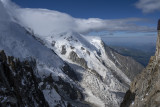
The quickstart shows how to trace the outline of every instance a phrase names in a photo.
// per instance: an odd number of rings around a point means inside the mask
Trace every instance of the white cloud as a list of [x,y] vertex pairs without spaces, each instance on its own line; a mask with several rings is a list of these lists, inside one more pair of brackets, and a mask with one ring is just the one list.
[[27,27],[33,29],[34,33],[47,36],[52,34],[53,33],[58,33],[70,31],[73,31],[81,33],[88,33],[92,31],[98,31],[96,32],[105,31],[116,31],[135,32],[152,32],[156,31],[156,29],[151,27],[137,25],[136,23],[143,21],[144,19],[137,18],[117,19],[111,20],[105,19],[91,18],[87,19],[75,18],[65,13],[63,13],[56,11],[44,9],[37,9],[21,8],[17,6],[12,6],[16,4],[11,3],[7,0],[1,0],[5,5],[9,12],[12,17],[13,15],[13,19],[16,19],[17,22],[25,27]]
[[137,8],[142,9],[143,12],[146,13],[150,13],[156,11],[160,11],[160,0],[139,0],[136,4],[136,6]]
[[5,9],[2,3],[0,1],[0,20],[4,20],[3,21],[8,19],[9,17],[5,11]]
[[118,19],[110,20],[104,19],[106,20],[91,18],[89,19],[77,19],[76,22],[79,28],[77,29],[82,32],[98,31],[119,31],[134,32],[154,32],[155,30],[156,29],[145,26],[140,26],[135,23],[137,23],[146,20],[144,19],[138,18],[134,18]]

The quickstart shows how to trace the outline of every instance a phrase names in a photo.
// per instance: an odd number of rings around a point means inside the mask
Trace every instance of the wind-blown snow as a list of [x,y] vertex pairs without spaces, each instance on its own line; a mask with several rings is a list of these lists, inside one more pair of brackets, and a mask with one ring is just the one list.
[[13,16],[13,19],[19,23],[20,24],[24,26],[32,29],[34,33],[43,36],[48,36],[54,33],[56,34],[59,33],[71,31],[76,32],[83,33],[87,33],[93,31],[127,31],[146,32],[151,32],[155,31],[155,29],[150,27],[144,26],[140,26],[133,23],[137,22],[142,21],[145,19],[137,18],[117,19],[112,20],[108,19],[91,18],[87,19],[75,18],[65,13],[60,12],[52,10],[42,9],[35,9],[25,8],[21,8],[8,0],[1,0],[7,9],[11,16]]
[[0,1],[0,11],[1,15],[0,13],[1,17],[0,15],[0,20],[3,21],[9,20],[9,17],[5,10],[5,9],[2,3]]
[[[36,40],[23,28],[17,24],[11,21],[11,19],[4,8],[3,7],[0,1],[0,15],[1,13],[3,17],[0,17],[0,50],[5,50],[5,51],[8,55],[17,57],[18,58],[22,59],[30,57],[36,58],[37,60],[46,64],[50,67],[52,62],[52,66],[62,66],[63,62],[58,56],[54,54],[54,52],[49,49],[48,49],[43,45]],[[57,60],[56,64],[55,62],[54,64],[54,60]]]
[[[64,61],[60,58],[50,49],[49,49],[41,43],[38,41],[28,32],[22,27],[12,21],[2,4],[0,0],[0,15],[2,15],[2,17],[0,17],[0,50],[4,50],[8,57],[9,56],[13,56],[21,60],[27,59],[31,57],[32,58],[36,60],[37,67],[38,73],[37,71],[37,76],[43,78],[43,76],[48,77],[51,73],[56,81],[57,80],[59,76],[65,79],[68,76],[66,75],[65,75],[61,69],[63,67],[64,63]],[[53,88],[50,90],[48,85],[43,91],[45,98],[50,106],[51,107],[57,105],[61,100],[60,96],[58,94]]]
[[[88,37],[81,34],[78,32],[87,32],[90,30],[96,29],[98,30],[104,27],[103,22],[107,22],[100,19],[90,19],[86,20],[80,19],[76,19],[66,14],[55,11],[52,11],[44,9],[25,9],[14,6],[11,11],[9,8],[12,5],[8,5],[9,1],[1,0],[0,3],[0,14],[2,14],[2,17],[0,17],[0,50],[4,50],[9,55],[22,59],[22,60],[29,57],[33,57],[37,62],[38,75],[42,77],[43,76],[49,76],[51,73],[53,78],[58,81],[58,77],[64,78],[64,79],[72,84],[76,84],[68,76],[63,73],[61,69],[64,64],[64,61],[68,62],[70,65],[74,66],[75,71],[79,72],[78,69],[81,68],[82,80],[77,83],[84,89],[85,97],[85,101],[91,103],[100,107],[104,107],[108,104],[113,104],[115,107],[119,105],[119,104],[122,99],[116,97],[116,92],[125,92],[127,88],[124,84],[119,81],[112,73],[112,71],[116,72],[122,80],[123,79],[129,85],[130,81],[127,77],[108,57],[103,46],[101,39],[96,37]],[[61,99],[54,89],[51,90],[47,89],[43,90],[43,92],[50,105],[52,106],[55,104],[51,100],[60,101]],[[83,69],[80,63],[74,62],[70,59],[70,54],[72,51],[76,53],[79,58],[83,58],[87,64],[87,68]],[[66,49],[66,54],[61,54],[63,45]],[[3,1],[5,8],[2,6],[1,1]],[[5,7],[8,11],[6,12]]]
[[[47,47],[52,49],[64,60],[70,63],[78,65],[80,65],[76,63],[71,61],[69,57],[70,52],[73,51],[81,58],[84,58],[87,63],[88,69],[87,71],[83,72],[83,78],[80,84],[85,89],[84,93],[87,95],[85,101],[89,102],[100,107],[104,107],[105,104],[109,104],[110,102],[114,103],[115,107],[120,104],[121,99],[117,98],[114,92],[125,92],[126,87],[121,84],[114,76],[111,71],[111,69],[115,71],[119,76],[121,78],[129,85],[130,81],[126,75],[118,68],[116,66],[108,57],[105,52],[101,39],[96,37],[89,37],[76,33],[70,32],[68,33],[62,33],[62,34],[43,37],[43,40]],[[99,75],[106,79],[104,83],[98,79],[97,78],[95,73],[90,70],[95,70]],[[62,49],[62,45],[66,47],[66,54],[61,54]],[[77,72],[78,68],[79,67],[74,67]],[[104,66],[102,62],[104,62],[106,66],[108,67]],[[71,50],[71,46],[75,48]],[[55,43],[53,47],[52,43]],[[86,53],[88,51],[90,54]],[[82,47],[84,48],[82,51]]]

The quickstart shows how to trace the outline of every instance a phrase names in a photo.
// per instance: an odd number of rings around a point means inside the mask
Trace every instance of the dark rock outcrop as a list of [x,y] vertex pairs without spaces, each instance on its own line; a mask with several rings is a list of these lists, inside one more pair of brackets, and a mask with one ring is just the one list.
[[[69,107],[76,107],[74,106],[81,107],[90,107],[90,104],[84,101],[84,96],[81,90],[76,86],[64,80],[60,77],[58,77],[58,81],[55,81],[51,74],[48,76],[41,78],[36,75],[37,73],[36,65],[36,61],[32,59],[21,61],[11,56],[6,56],[3,50],[0,53],[0,107],[26,107],[24,106],[33,107],[52,107],[48,102],[45,97],[43,91],[44,90],[50,90],[54,89],[58,94],[61,98],[58,102],[52,101],[55,102],[56,107],[60,107],[64,106]],[[73,81],[78,81],[78,79],[72,68],[66,63],[65,62],[65,66],[62,69],[63,72],[70,77]]]
[[85,50],[85,48],[83,47],[81,47],[81,50]]
[[70,46],[71,49],[74,49],[76,47]]
[[33,68],[35,64],[35,61],[25,61],[21,62],[13,57],[7,57],[4,52],[5,51],[1,51],[0,54],[0,106],[3,107],[10,107],[8,106],[15,107],[23,107],[28,106],[32,107],[36,105],[38,107],[48,107],[48,104],[45,99],[40,89],[38,89],[38,79],[34,74]]
[[72,79],[72,80],[77,81],[79,80],[74,70],[66,63],[65,64],[62,69],[62,71]]
[[82,67],[87,68],[88,68],[87,65],[87,63],[84,58],[79,58],[77,54],[73,51],[72,51],[69,56],[72,61],[76,63],[81,65]]
[[64,44],[62,47],[61,54],[64,55],[65,55],[67,51],[66,52],[66,48]]
[[151,57],[151,59],[147,67],[136,77],[132,83],[129,92],[130,90],[130,93],[125,95],[123,103],[122,102],[121,107],[159,107],[160,105],[160,69],[159,64],[160,66],[160,60],[156,60],[156,59],[155,55],[154,57]]
[[52,41],[52,45],[51,43],[52,47],[54,47],[56,43],[56,41]]
[[160,20],[159,18],[158,23],[157,30],[160,30]]
[[90,53],[87,49],[86,51],[89,56],[90,56]]

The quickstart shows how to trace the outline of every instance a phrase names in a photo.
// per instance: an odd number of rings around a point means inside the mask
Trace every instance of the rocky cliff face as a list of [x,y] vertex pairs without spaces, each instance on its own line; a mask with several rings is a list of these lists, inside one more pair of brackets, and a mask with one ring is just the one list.
[[[43,78],[38,76],[37,74],[36,63],[33,59],[22,61],[11,56],[7,56],[4,52],[5,51],[0,51],[0,107],[26,107],[24,106],[33,107],[74,107],[75,105],[81,107],[81,106],[86,107],[90,107],[89,102],[88,104],[84,101],[83,95],[78,88],[65,81],[62,78],[58,77],[59,81],[55,81],[50,73],[49,77],[45,75]],[[75,80],[76,78],[77,80],[76,75],[73,74],[75,73],[70,74],[64,71],[71,71],[72,69],[66,64],[62,69],[67,75]]]
[[142,73],[137,76],[132,83],[129,92],[128,90],[121,105],[121,107],[159,107],[160,105],[160,56],[159,58],[160,52],[159,54],[160,46],[160,19],[158,23],[158,29],[157,27],[158,32],[157,43],[156,49],[156,53],[155,56],[152,56],[147,67],[142,71]]
[[7,57],[4,52],[5,51],[1,51],[0,54],[0,106],[3,107],[7,107],[12,106],[17,107],[28,106],[32,107],[36,105],[36,106],[41,107],[39,106],[47,107],[49,106],[45,99],[43,94],[41,90],[38,87],[38,79],[34,74],[33,67],[35,63],[33,60],[32,62],[28,61],[21,62],[17,59],[12,58],[14,57]]

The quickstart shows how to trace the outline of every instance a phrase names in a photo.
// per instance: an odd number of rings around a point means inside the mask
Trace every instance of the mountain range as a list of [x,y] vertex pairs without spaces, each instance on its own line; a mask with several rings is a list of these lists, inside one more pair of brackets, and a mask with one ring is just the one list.
[[57,30],[59,24],[63,25],[63,17],[64,13],[45,9],[41,9],[21,8],[9,0],[0,0],[0,50],[4,50],[0,52],[0,106],[5,107],[13,106],[16,107],[34,107],[32,106],[41,107],[90,107],[118,107],[122,101],[125,93],[129,88],[130,83],[136,75],[140,73],[143,68],[143,66],[132,58],[121,55],[105,44],[99,37],[87,36],[78,32],[63,28]]

